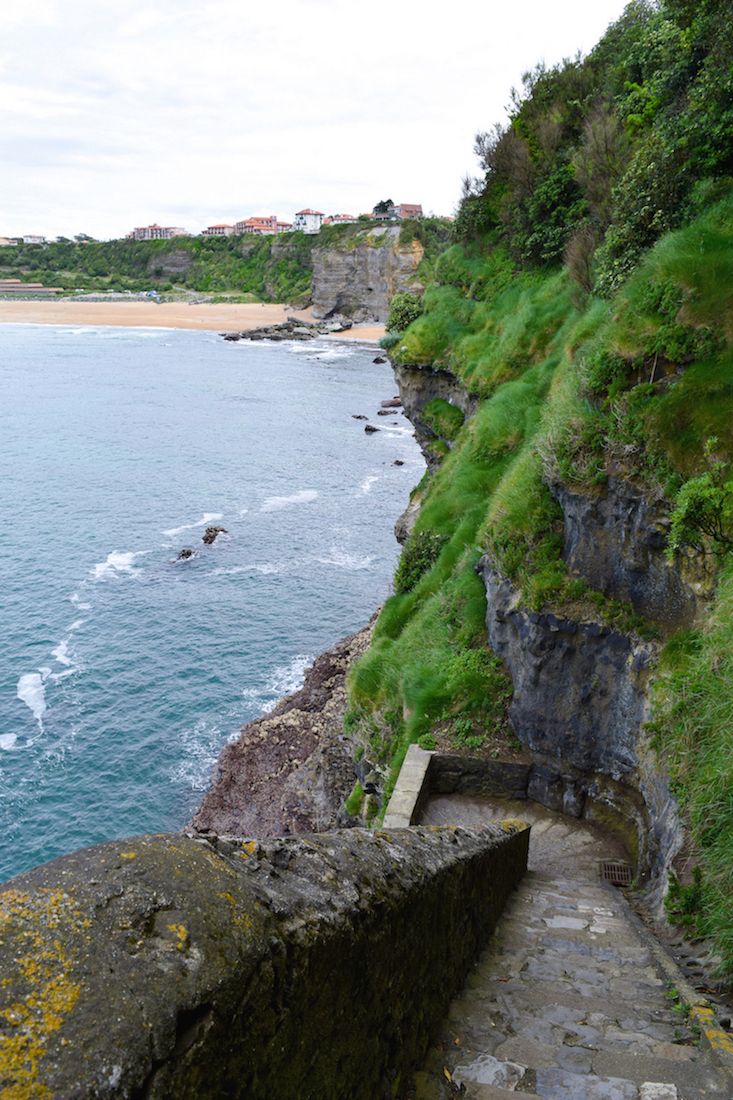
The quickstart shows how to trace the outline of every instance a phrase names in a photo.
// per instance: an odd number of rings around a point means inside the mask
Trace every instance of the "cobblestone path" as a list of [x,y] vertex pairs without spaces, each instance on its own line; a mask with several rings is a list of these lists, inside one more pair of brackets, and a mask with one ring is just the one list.
[[647,936],[621,892],[599,881],[597,859],[617,856],[607,842],[579,824],[526,803],[492,805],[480,799],[453,796],[430,801],[420,823],[477,825],[490,818],[514,816],[533,821],[529,871],[508,906],[488,949],[484,952],[460,996],[453,1003],[441,1035],[415,1079],[415,1100],[443,1100],[461,1095],[468,1100],[526,1100],[531,1097],[547,1100],[733,1100],[731,1081],[697,1045],[684,1016],[676,1007]]

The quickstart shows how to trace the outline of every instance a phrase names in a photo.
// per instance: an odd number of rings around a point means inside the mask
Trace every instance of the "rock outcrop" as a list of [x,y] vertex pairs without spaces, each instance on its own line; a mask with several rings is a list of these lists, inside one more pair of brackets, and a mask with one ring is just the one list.
[[406,246],[400,245],[400,228],[396,226],[367,228],[339,243],[314,247],[313,254],[312,306],[315,317],[326,318],[341,314],[356,321],[386,321],[389,303],[394,294],[408,290],[421,291],[417,270],[425,251],[416,239]]
[[669,629],[689,625],[699,614],[705,602],[712,594],[713,575],[705,570],[704,558],[698,554],[680,558],[680,564],[670,564],[665,555],[669,525],[668,509],[661,500],[652,498],[629,480],[612,476],[603,488],[594,493],[576,491],[557,483],[551,485],[551,491],[562,508],[565,528],[564,558],[572,571],[582,576],[592,587],[614,598],[629,601],[637,612]]
[[224,747],[220,755],[212,783],[191,823],[198,833],[270,836],[278,836],[307,831],[319,831],[351,823],[342,806],[354,786],[356,774],[352,743],[344,736],[343,723],[347,705],[346,675],[352,663],[365,652],[371,637],[371,626],[347,638],[317,658],[300,691],[280,701],[270,713],[244,726],[237,741]]
[[648,744],[644,729],[650,710],[648,689],[656,654],[656,646],[593,621],[581,621],[549,612],[534,612],[522,607],[516,590],[485,556],[479,566],[487,594],[487,635],[493,650],[504,660],[513,682],[513,697],[509,713],[512,728],[533,759],[527,796],[550,809],[598,823],[621,839],[635,864],[639,877],[650,884],[653,903],[658,905],[668,869],[684,841],[677,808],[666,778]]
[[437,369],[427,365],[418,366],[393,364],[394,371],[404,412],[414,427],[416,437],[429,468],[434,468],[439,461],[434,446],[436,440],[450,447],[450,441],[442,439],[423,415],[423,410],[433,400],[440,399],[459,409],[467,420],[473,415],[478,405],[478,398],[470,394],[460,379],[446,369]]

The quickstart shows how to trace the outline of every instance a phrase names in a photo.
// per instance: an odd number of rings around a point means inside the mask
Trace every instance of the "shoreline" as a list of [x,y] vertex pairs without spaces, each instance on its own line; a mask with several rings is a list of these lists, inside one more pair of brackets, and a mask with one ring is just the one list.
[[[16,301],[0,301],[0,324],[43,325],[62,327],[121,327],[196,331],[217,333],[243,331],[281,323],[290,317],[309,322],[314,320],[311,310],[294,310],[285,305],[269,303],[243,304],[202,303],[198,304],[144,302],[77,302],[72,299],[52,302]],[[377,345],[386,330],[382,324],[361,324],[340,333],[315,338],[334,339]]]

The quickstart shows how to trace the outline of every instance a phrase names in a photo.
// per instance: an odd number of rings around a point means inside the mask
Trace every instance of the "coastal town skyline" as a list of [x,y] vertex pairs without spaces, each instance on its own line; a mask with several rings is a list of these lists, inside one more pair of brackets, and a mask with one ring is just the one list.
[[[181,226],[166,226],[156,222],[133,228],[121,237],[101,239],[131,239],[139,241],[170,239],[177,237],[254,235],[262,236],[301,231],[307,234],[317,234],[323,226],[371,221],[394,222],[424,217],[422,204],[395,203],[384,199],[370,211],[358,215],[342,213],[328,215],[309,207],[301,209],[292,215],[293,221],[280,220],[276,214],[264,215],[252,215],[234,222],[214,222],[201,229],[193,231]],[[32,233],[22,233],[16,236],[0,234],[0,247],[19,245],[43,245],[52,240],[61,241],[72,239],[58,233],[54,238]],[[73,240],[83,242],[97,239],[83,233],[74,234]]]
[[381,197],[382,180],[388,173],[394,198],[419,196],[426,212],[452,214],[460,196],[461,174],[477,172],[472,150],[475,133],[504,118],[508,88],[519,85],[529,56],[552,66],[574,50],[587,51],[623,6],[622,0],[601,0],[592,6],[566,0],[549,8],[535,0],[521,0],[509,10],[489,10],[474,0],[456,0],[448,24],[412,1],[397,6],[376,0],[367,19],[345,13],[329,0],[278,0],[266,10],[249,11],[245,21],[235,0],[213,0],[207,3],[130,0],[122,9],[81,0],[66,6],[59,0],[29,0],[0,12],[0,150],[5,168],[0,193],[3,234],[119,238],[139,223],[139,211],[152,211],[150,222],[190,228],[238,215],[242,193],[255,217],[276,213],[280,221],[304,204],[298,196],[313,196],[309,203],[322,211],[364,211]]

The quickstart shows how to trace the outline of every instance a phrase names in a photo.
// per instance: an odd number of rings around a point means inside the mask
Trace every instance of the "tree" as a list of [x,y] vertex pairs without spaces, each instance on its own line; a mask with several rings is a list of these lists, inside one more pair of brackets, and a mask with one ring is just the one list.
[[373,209],[373,214],[388,214],[393,206],[394,208],[394,203],[392,199],[385,200],[382,200],[375,205]]

